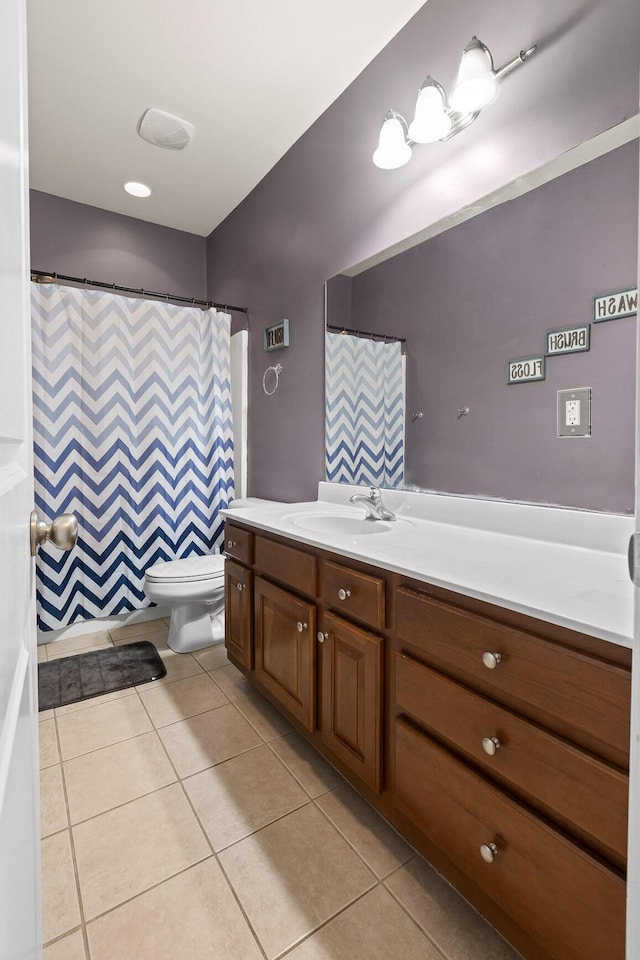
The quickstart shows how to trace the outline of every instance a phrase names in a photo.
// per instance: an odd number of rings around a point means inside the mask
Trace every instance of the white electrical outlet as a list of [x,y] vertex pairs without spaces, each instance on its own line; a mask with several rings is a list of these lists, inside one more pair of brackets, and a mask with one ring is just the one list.
[[583,387],[557,391],[557,434],[558,438],[571,437],[586,437],[591,436],[591,388]]
[[580,416],[580,400],[566,400],[565,417],[566,426],[580,426],[581,417]]

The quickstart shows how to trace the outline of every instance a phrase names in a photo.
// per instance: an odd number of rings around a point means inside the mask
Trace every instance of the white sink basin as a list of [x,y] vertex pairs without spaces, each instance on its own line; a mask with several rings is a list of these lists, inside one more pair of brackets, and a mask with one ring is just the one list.
[[309,511],[291,514],[283,518],[299,528],[310,532],[348,536],[362,536],[379,535],[393,530],[406,521],[399,520],[391,522],[367,519],[363,516],[355,516],[341,513],[331,514],[324,512],[313,512]]

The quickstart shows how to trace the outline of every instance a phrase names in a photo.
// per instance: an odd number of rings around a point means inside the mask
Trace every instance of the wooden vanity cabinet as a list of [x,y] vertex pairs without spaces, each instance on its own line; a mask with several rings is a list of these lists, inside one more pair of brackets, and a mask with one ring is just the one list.
[[317,640],[321,646],[320,655],[321,704],[319,725],[323,744],[377,794],[382,790],[383,673],[383,639],[364,630],[330,613],[325,613]]
[[529,960],[624,960],[626,848],[631,655],[626,649],[284,538],[228,523],[227,537],[234,558],[227,561],[227,647],[230,659],[421,853]]
[[254,665],[253,656],[253,608],[252,571],[227,558],[225,565],[225,642],[229,655],[240,665],[247,670],[252,670]]

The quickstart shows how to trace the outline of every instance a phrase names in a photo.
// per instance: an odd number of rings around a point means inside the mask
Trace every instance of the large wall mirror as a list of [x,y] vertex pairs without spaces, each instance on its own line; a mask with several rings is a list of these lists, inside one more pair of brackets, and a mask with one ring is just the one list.
[[[462,212],[428,236],[366,268],[354,267],[327,281],[326,389],[327,478],[340,480],[624,513],[634,512],[635,353],[636,315],[593,323],[593,297],[637,287],[638,237],[638,120],[623,124],[487,201],[482,213]],[[588,326],[589,349],[546,356],[544,379],[508,384],[508,360],[545,355],[548,332],[581,326]],[[557,436],[557,391],[590,386],[592,435],[585,438]],[[353,391],[365,396],[364,409],[353,410]],[[378,472],[367,474],[367,459]]]

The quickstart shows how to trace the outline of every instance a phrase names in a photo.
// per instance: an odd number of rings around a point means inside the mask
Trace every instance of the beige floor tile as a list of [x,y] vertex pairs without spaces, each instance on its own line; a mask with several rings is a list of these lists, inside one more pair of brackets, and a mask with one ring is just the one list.
[[46,653],[47,644],[42,643],[37,645],[37,663],[46,662],[47,658],[47,651]]
[[69,935],[45,948],[43,952],[43,960],[86,960],[86,956],[83,937],[81,931],[77,931]]
[[44,943],[57,938],[80,924],[81,919],[78,901],[69,832],[63,831],[42,840],[42,864],[41,868],[42,884],[43,937]]
[[[153,686],[164,685],[171,682],[203,673],[204,669],[192,655],[188,654],[178,654],[166,647],[158,651],[167,672],[165,676],[153,682],[147,689],[152,689]],[[137,688],[140,690],[144,689],[147,685],[141,685]]]
[[129,696],[135,695],[135,688],[126,688],[125,689],[86,699],[55,708],[55,716],[60,717],[85,709],[89,707],[93,707]]
[[246,678],[233,664],[230,663],[225,666],[217,668],[211,672],[211,676],[224,692],[231,701],[237,700],[240,696],[245,696],[252,691],[252,687]]
[[101,631],[93,633],[52,642],[47,644],[47,659],[51,660],[74,655],[82,652],[86,652],[92,649],[97,649],[112,645],[108,631]]
[[64,770],[71,822],[75,824],[175,782],[177,778],[155,731],[138,736],[64,762]]
[[156,618],[137,622],[122,626],[113,628],[109,631],[111,638],[114,642],[134,642],[135,640],[148,639],[146,635],[155,633],[167,635],[168,631],[168,627],[163,618]]
[[226,696],[207,674],[203,674],[170,683],[163,686],[150,688],[139,687],[139,693],[155,727],[163,727],[229,703]]
[[210,847],[180,786],[174,784],[73,827],[73,833],[81,895],[86,919],[91,919],[131,898],[210,855]]
[[152,726],[142,704],[137,696],[130,696],[87,708],[77,712],[57,718],[63,761],[118,742],[149,732]]
[[184,785],[202,824],[216,852],[309,802],[308,796],[266,744],[186,779]]
[[292,726],[263,696],[253,689],[246,695],[240,696],[234,701],[237,707],[258,731],[265,741],[272,740],[292,731]]
[[62,776],[62,767],[58,764],[42,770],[40,774],[40,798],[41,836],[46,837],[61,830],[67,829],[68,825],[67,813]]
[[368,960],[375,958],[387,960],[442,960],[441,954],[436,950],[388,892],[380,887],[376,887],[336,917],[287,955],[287,960]]
[[271,741],[271,747],[277,754],[310,795],[315,798],[337,787],[345,782],[341,775],[298,733],[294,732],[275,740]]
[[211,858],[168,880],[88,925],[88,933],[92,960],[221,960],[261,960],[262,955],[215,859]]
[[159,734],[180,777],[186,777],[245,752],[261,744],[262,740],[254,729],[231,704],[227,705],[160,729]]
[[220,861],[269,959],[277,956],[327,920],[375,884],[375,879],[359,858],[313,804],[308,804],[219,853]]
[[386,879],[385,884],[444,955],[455,960],[520,960],[520,956],[434,869],[418,856]]
[[415,850],[348,784],[344,783],[334,790],[321,796],[317,801],[319,807],[327,814],[338,830],[343,834],[378,877],[383,878],[414,857]]
[[156,626],[153,631],[149,631],[143,634],[113,640],[114,646],[120,646],[137,642],[152,642],[158,651],[169,649],[167,642],[168,631],[162,621],[153,621]]
[[38,715],[39,722],[51,719],[55,716],[55,712],[52,708],[48,710],[40,711],[39,710]]
[[206,671],[211,671],[223,667],[229,664],[225,644],[222,642],[202,650],[193,652],[193,655]]
[[40,764],[41,769],[51,766],[60,762],[60,758],[56,732],[56,723],[55,719],[48,719],[39,723],[39,742]]

